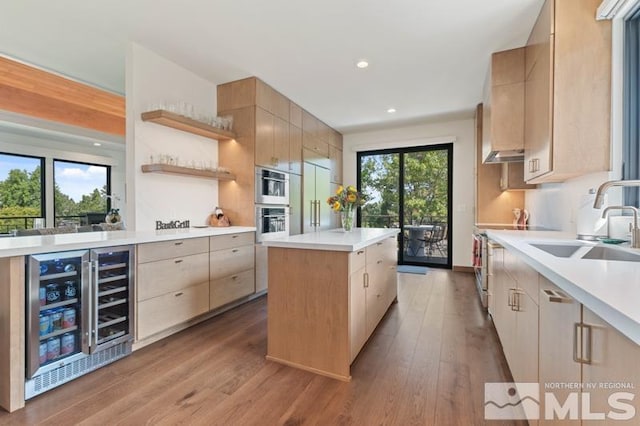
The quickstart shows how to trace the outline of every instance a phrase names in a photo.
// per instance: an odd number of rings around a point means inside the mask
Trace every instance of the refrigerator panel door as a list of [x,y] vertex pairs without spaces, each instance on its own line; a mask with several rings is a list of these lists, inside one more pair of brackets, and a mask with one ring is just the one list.
[[317,208],[319,212],[319,221],[318,229],[323,230],[331,229],[331,218],[332,214],[330,206],[327,204],[326,200],[331,196],[330,183],[330,170],[320,167],[316,167],[316,198],[318,206]]
[[289,182],[290,206],[290,235],[302,234],[302,177],[291,173]]
[[303,232],[306,233],[311,232],[315,230],[315,204],[316,198],[315,194],[316,180],[316,166],[306,162],[303,165],[303,200],[302,204],[303,212]]

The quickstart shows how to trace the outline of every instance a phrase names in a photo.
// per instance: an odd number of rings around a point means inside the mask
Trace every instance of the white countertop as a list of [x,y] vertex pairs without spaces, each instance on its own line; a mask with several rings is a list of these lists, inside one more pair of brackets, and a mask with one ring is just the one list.
[[336,229],[309,233],[291,236],[268,241],[263,241],[263,246],[286,248],[351,252],[356,251],[372,244],[399,233],[399,229],[393,228],[355,228],[350,232],[344,232],[340,229]]
[[576,240],[574,235],[560,232],[542,231],[501,231],[487,230],[488,237],[497,242],[518,255],[526,263],[636,343],[640,345],[640,262],[631,262],[557,257],[530,245],[530,243],[549,243],[596,244]]
[[232,226],[230,227],[218,227],[196,228],[152,231],[117,231],[74,233],[39,236],[5,237],[0,239],[0,257],[20,256],[33,254],[113,246],[145,243],[181,239],[203,237],[255,231],[256,227],[248,227]]

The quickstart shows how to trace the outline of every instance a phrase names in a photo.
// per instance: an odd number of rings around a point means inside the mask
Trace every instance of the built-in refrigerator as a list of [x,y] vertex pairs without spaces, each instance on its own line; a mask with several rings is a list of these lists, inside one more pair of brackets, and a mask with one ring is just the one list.
[[303,213],[303,227],[304,233],[320,230],[326,230],[331,228],[331,208],[327,203],[327,199],[331,196],[330,185],[330,170],[326,168],[307,162],[304,163],[303,186]]
[[134,246],[120,246],[88,250],[82,250],[33,255],[27,257],[26,328],[26,370],[25,399],[28,399],[121,358],[131,353],[134,325]]

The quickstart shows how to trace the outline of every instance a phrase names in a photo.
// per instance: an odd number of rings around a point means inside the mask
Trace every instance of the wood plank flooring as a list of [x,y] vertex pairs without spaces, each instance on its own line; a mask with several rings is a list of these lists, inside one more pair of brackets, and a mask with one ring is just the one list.
[[484,383],[511,380],[496,334],[486,314],[482,311],[471,274],[432,269],[427,275],[399,274],[398,303],[392,306],[352,366],[352,382],[345,383],[266,361],[267,327],[266,298],[261,298],[140,350],[120,361],[28,401],[26,407],[12,414],[0,412],[0,425],[143,425],[336,425],[484,425]]

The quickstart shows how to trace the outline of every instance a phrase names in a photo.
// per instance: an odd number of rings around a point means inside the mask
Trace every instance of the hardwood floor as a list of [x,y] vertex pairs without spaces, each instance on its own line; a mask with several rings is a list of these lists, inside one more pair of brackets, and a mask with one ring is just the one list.
[[480,306],[472,275],[444,270],[432,270],[426,275],[399,274],[398,303],[393,305],[352,366],[352,382],[346,383],[265,361],[267,339],[266,298],[261,298],[140,350],[120,361],[28,401],[26,407],[12,414],[0,411],[0,424],[19,425],[108,425],[172,424],[233,425],[484,425],[484,383],[511,380],[495,331]]

